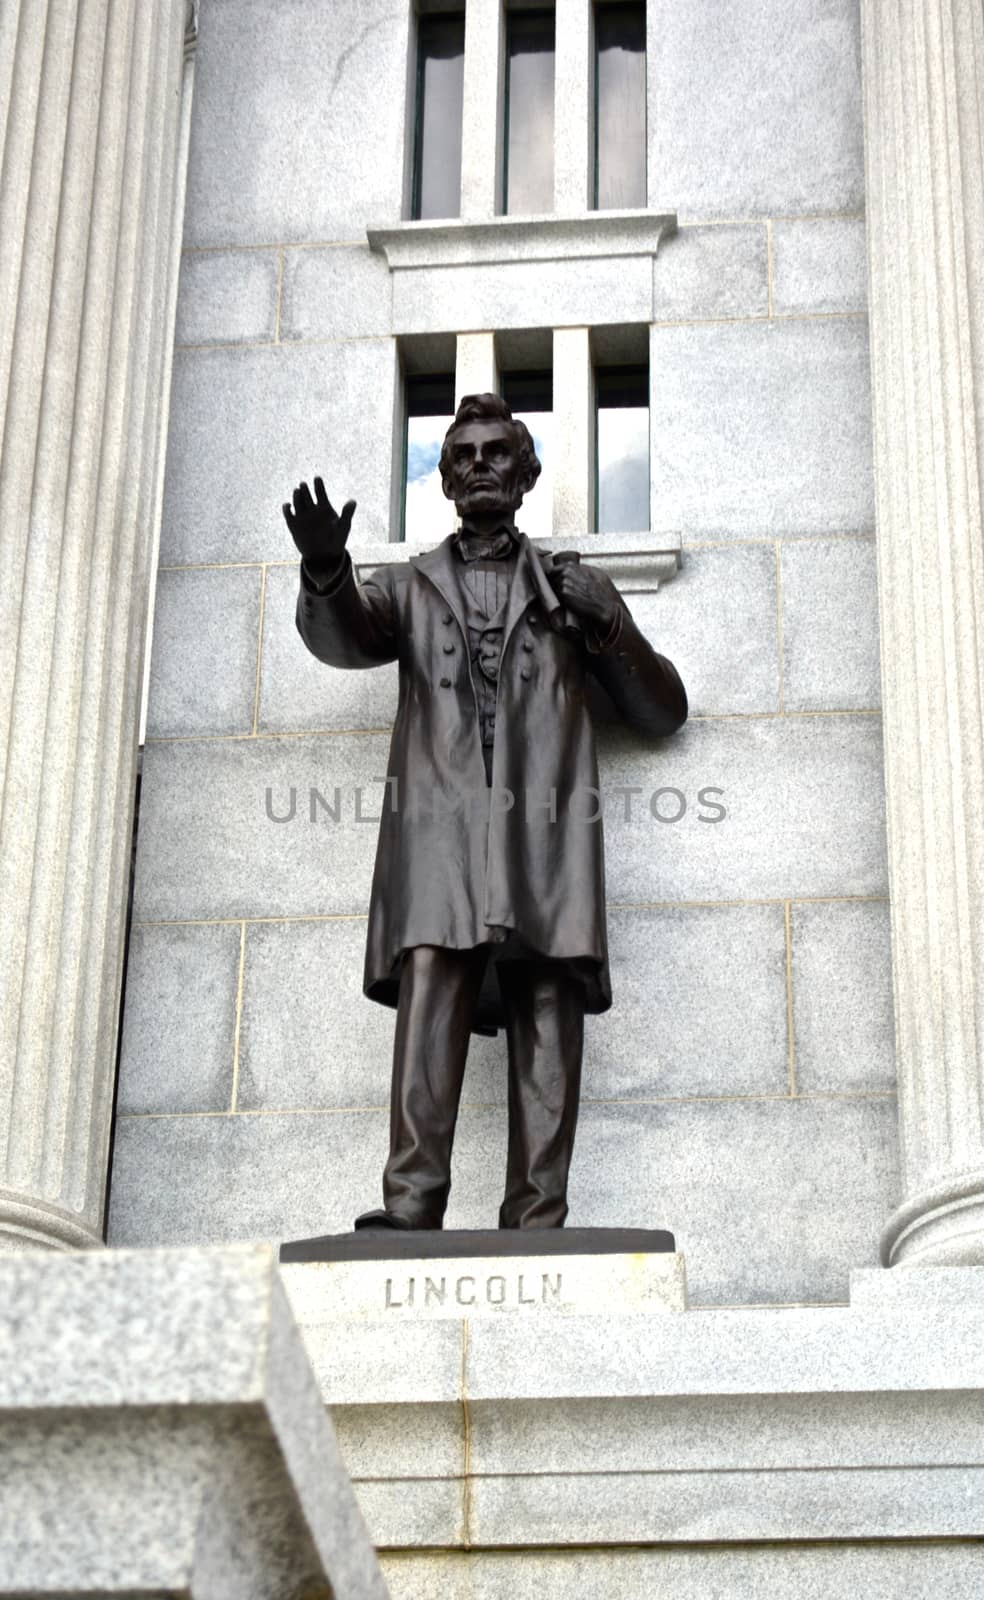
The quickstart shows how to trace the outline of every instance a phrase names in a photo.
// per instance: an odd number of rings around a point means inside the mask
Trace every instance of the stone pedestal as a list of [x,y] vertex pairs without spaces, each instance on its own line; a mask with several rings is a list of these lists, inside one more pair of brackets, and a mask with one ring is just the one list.
[[305,1328],[325,1327],[340,1319],[365,1317],[393,1320],[554,1317],[684,1312],[686,1308],[685,1260],[681,1254],[670,1251],[658,1254],[603,1254],[493,1255],[315,1262],[281,1266],[294,1313]]
[[8,106],[0,132],[0,666],[0,1235],[0,1250],[35,1245],[82,1247],[100,1243],[111,1111],[135,781],[136,740],[150,561],[158,509],[182,185],[184,52],[192,15],[185,0],[8,0],[0,17],[0,103]]
[[275,1600],[302,1594],[312,1600],[385,1600],[385,1586],[281,1286],[272,1249],[242,1249],[104,1253],[66,1259],[30,1252],[0,1265],[0,1595],[174,1596],[187,1600]]
[[888,1263],[984,1264],[984,534],[981,473],[984,455],[984,21],[977,0],[862,0],[868,247],[885,755],[898,1069],[905,1200],[884,1229],[883,1258]]

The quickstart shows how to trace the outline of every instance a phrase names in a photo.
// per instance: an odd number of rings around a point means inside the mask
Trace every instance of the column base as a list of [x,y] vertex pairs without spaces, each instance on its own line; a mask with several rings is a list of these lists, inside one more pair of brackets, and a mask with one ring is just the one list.
[[0,1194],[0,1255],[33,1250],[73,1251],[78,1250],[100,1250],[106,1248],[102,1236],[75,1216],[41,1202],[24,1200],[11,1195]]
[[881,1255],[884,1266],[984,1266],[984,1167],[971,1172],[965,1172],[937,1184],[908,1200],[894,1212],[882,1231]]

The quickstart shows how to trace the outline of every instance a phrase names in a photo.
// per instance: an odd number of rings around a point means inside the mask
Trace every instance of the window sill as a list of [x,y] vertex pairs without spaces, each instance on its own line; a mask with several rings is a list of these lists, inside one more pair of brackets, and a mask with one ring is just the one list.
[[[674,577],[680,567],[682,543],[680,534],[637,532],[554,536],[534,539],[536,547],[553,553],[577,549],[584,559],[607,573],[623,593],[653,592]],[[350,549],[358,580],[363,581],[374,569],[403,562],[434,547],[438,540],[431,539],[423,542],[396,542],[358,546],[353,544]]]
[[384,256],[391,271],[500,263],[624,256],[656,256],[661,240],[677,231],[677,213],[657,213],[646,210],[624,211],[590,211],[577,216],[499,217],[477,222],[457,219],[402,222],[392,227],[367,229],[367,239],[372,250]]

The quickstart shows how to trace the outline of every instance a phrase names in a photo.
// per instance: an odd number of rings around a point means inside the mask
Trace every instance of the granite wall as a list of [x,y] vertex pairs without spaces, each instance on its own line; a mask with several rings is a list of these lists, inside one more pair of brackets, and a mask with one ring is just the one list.
[[[876,1262],[878,1232],[898,1193],[882,777],[865,298],[860,93],[856,0],[650,0],[650,202],[681,221],[656,257],[437,266],[393,274],[365,234],[404,215],[408,0],[203,0],[113,1179],[110,1242],[135,1245],[263,1239],[340,1230],[377,1198],[385,1151],[392,1014],[361,999],[361,963],[376,828],[355,815],[377,816],[395,691],[391,673],[337,675],[308,658],[293,628],[298,566],[279,510],[294,484],[320,470],[333,494],[358,498],[357,539],[388,538],[399,468],[399,337],[483,330],[649,326],[654,546],[682,540],[682,570],[657,592],[633,597],[633,612],[688,683],[692,716],[683,733],[657,748],[606,728],[603,783],[641,791],[612,801],[607,830],[614,1011],[588,1023],[583,1111],[571,1187],[571,1223],[672,1226],[687,1259],[692,1301],[703,1304],[843,1301],[849,1268]],[[482,1040],[468,1064],[449,1225],[492,1225],[504,1172],[504,1045]],[[654,818],[648,799],[660,787],[681,791],[687,812],[675,823]],[[309,818],[309,792],[343,790],[342,819]],[[714,786],[727,816],[711,824],[697,791]],[[558,0],[559,30],[581,2]]]

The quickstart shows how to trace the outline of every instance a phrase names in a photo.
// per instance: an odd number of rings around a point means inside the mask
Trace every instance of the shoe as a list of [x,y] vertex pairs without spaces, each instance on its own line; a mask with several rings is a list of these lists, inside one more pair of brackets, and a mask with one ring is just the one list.
[[418,1225],[384,1209],[378,1209],[361,1215],[355,1219],[354,1225],[355,1231],[382,1231],[386,1230],[413,1231]]

